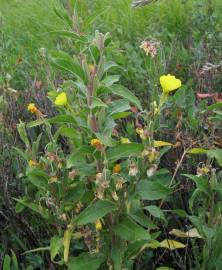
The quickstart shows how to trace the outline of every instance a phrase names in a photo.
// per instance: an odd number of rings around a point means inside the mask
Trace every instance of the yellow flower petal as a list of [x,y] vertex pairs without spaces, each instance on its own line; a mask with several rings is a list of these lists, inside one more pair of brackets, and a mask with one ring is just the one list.
[[102,145],[101,141],[98,139],[92,139],[90,142],[91,145],[97,148],[101,147]]
[[177,79],[176,78],[175,76],[168,74],[169,75],[164,75],[160,77],[160,83],[164,93],[168,94],[168,93],[177,89],[182,86],[181,80]]
[[95,225],[97,231],[103,230],[102,229],[102,224],[100,220],[98,220],[100,219],[96,220]]
[[67,96],[65,92],[60,93],[56,98],[55,101],[55,105],[59,106],[63,106],[67,105],[68,101],[67,100]]
[[33,160],[29,160],[28,163],[28,164],[30,167],[34,167],[38,165],[38,162],[37,162]]
[[37,109],[34,103],[30,103],[29,105],[28,103],[27,110],[34,114],[35,113],[37,112]]
[[121,168],[120,164],[116,164],[113,169],[113,173],[120,173],[121,169]]

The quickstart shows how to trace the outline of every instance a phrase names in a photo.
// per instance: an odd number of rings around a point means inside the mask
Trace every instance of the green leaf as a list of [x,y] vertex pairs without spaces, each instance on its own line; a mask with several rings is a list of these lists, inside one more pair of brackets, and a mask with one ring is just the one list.
[[12,148],[15,149],[20,156],[25,160],[28,161],[29,159],[29,157],[27,153],[19,148],[15,147]]
[[70,31],[65,31],[61,30],[59,31],[52,31],[48,32],[49,34],[61,37],[65,37],[73,39],[77,41],[84,42],[86,41],[85,37],[82,37],[75,33]]
[[117,270],[121,270],[122,268],[122,262],[124,258],[124,254],[126,247],[126,242],[123,240],[117,237],[115,237],[115,241],[113,246],[112,244],[111,254],[111,258],[113,262],[114,269]]
[[191,154],[207,154],[208,150],[207,149],[199,148],[193,148],[191,149],[186,153]]
[[83,146],[77,149],[67,157],[67,168],[70,168],[78,163],[78,161],[82,159],[83,158],[85,158],[87,154],[89,154],[93,153],[93,147],[89,146]]
[[213,110],[217,109],[222,108],[222,102],[218,102],[218,103],[213,104],[207,107],[206,109],[209,110]]
[[59,237],[61,236],[56,235],[55,236],[51,238],[50,243],[50,257],[52,261],[53,261],[57,254],[58,256],[59,252],[63,245],[63,238]]
[[67,263],[69,258],[69,254],[70,244],[72,236],[72,230],[70,229],[68,229],[64,231],[63,245],[64,247],[64,262]]
[[104,84],[104,86],[109,87],[113,85],[114,83],[119,81],[120,76],[118,75],[109,75],[111,76],[106,76],[104,80],[103,79],[102,84]]
[[59,133],[63,136],[68,138],[73,139],[78,135],[76,130],[75,128],[67,127],[61,127]]
[[26,174],[30,182],[38,188],[44,190],[46,190],[48,186],[48,183],[49,177],[43,170],[36,168],[28,168]]
[[134,222],[128,217],[124,217],[119,223],[113,226],[113,230],[117,235],[123,239],[128,241],[145,240],[150,240],[151,238],[149,232]]
[[141,111],[142,109],[142,108],[141,104],[139,100],[133,93],[123,86],[121,85],[114,85],[110,88],[113,94],[118,95],[122,97],[138,107]]
[[180,174],[194,181],[198,189],[205,193],[209,195],[210,191],[210,186],[208,180],[208,178],[203,176],[201,177],[195,176],[197,175],[185,174]]
[[49,251],[50,251],[50,246],[46,246],[48,247],[40,247],[30,250],[23,252],[22,255],[28,254],[36,252]]
[[189,215],[186,213],[187,212],[181,209],[175,209],[173,210],[166,210],[166,212],[171,212],[177,215],[182,218],[185,218]]
[[109,115],[113,115],[117,113],[124,112],[130,110],[130,106],[127,100],[121,99],[119,100],[113,101],[113,102],[109,104],[109,109],[108,107],[107,114]]
[[125,260],[135,259],[144,249],[149,248],[157,248],[159,245],[158,241],[153,240],[149,241],[145,240],[138,240],[134,242],[129,244],[126,251],[124,255]]
[[10,270],[11,259],[9,255],[5,255],[3,265],[3,270]]
[[135,156],[136,156],[140,155],[143,150],[144,146],[141,144],[134,143],[131,143],[127,144],[121,144],[115,147],[111,148],[107,151],[107,156],[108,160],[110,160],[115,161],[119,159],[124,158]]
[[114,67],[119,67],[116,63],[111,61],[107,61],[106,63],[105,61],[104,68],[104,72],[110,71],[108,70]]
[[97,10],[93,13],[85,18],[84,18],[83,22],[84,26],[84,28],[88,30],[89,28],[95,20],[98,16],[99,17],[109,9],[107,8],[106,8],[99,10],[97,12]]
[[16,199],[15,197],[15,200],[26,207],[30,208],[33,211],[41,215],[43,218],[48,219],[49,219],[50,215],[48,209],[45,209],[39,205],[35,203],[23,200],[24,199]]
[[60,55],[58,52],[58,56],[51,56],[51,60],[54,65],[60,69],[69,72],[77,78],[79,78],[83,81],[85,82],[86,80],[86,75],[84,71],[78,62],[68,55],[62,52],[62,54],[60,51]]
[[112,147],[117,145],[117,142],[116,141],[112,139],[111,135],[107,134],[109,135],[104,134],[96,133],[97,138],[101,141],[103,145],[107,146]]
[[208,157],[213,158],[215,158],[221,167],[222,165],[222,150],[220,149],[212,149],[207,152]]
[[18,261],[16,255],[12,249],[11,251],[12,257],[12,261],[14,269],[15,270],[19,270]]
[[163,267],[159,267],[154,270],[175,270],[173,268],[164,266]]
[[142,200],[156,200],[163,199],[171,193],[171,189],[161,184],[156,182],[152,182],[145,180],[139,182],[137,188],[138,188],[138,192]]
[[121,119],[125,118],[132,114],[132,112],[118,112],[120,113],[116,113],[112,115],[112,117],[114,120]]
[[158,227],[148,218],[149,217],[142,212],[144,211],[138,211],[134,214],[130,214],[130,217],[136,222],[142,226],[150,230],[152,229],[156,229]]
[[105,256],[101,255],[91,255],[87,253],[82,253],[80,256],[72,258],[69,263],[68,266],[68,270],[97,270],[100,266],[105,260]]
[[47,123],[54,124],[76,124],[76,122],[75,118],[74,118],[70,115],[59,115],[52,118],[46,119],[43,119],[45,120],[40,119],[27,123],[27,128],[31,128],[37,126]]
[[106,200],[100,200],[95,202],[82,211],[75,221],[77,225],[84,225],[90,223],[97,221],[96,220],[101,218],[107,214],[112,212],[116,210],[117,207],[116,206],[113,202]]
[[106,103],[104,103],[101,99],[94,97],[92,99],[92,103],[91,108],[93,109],[97,107],[103,107],[107,108],[108,107]]
[[21,120],[19,124],[17,124],[17,129],[21,139],[24,143],[26,146],[27,147],[29,147],[29,141],[28,136],[26,130],[26,124],[23,122]]
[[162,210],[158,207],[154,205],[149,205],[151,206],[147,206],[143,208],[148,211],[153,217],[161,219],[165,221],[166,223],[166,219],[164,214]]
[[187,246],[182,243],[174,240],[168,239],[166,239],[161,242],[160,243],[160,247],[166,248],[172,250],[183,248],[184,248]]
[[47,122],[49,122],[51,124],[66,124],[64,123],[71,124],[76,124],[76,122],[75,118],[74,118],[70,115],[60,115],[56,116],[47,120]]

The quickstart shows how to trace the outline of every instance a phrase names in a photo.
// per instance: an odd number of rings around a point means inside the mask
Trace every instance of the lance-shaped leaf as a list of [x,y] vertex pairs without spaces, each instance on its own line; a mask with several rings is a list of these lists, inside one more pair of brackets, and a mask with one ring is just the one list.
[[153,182],[145,180],[141,181],[140,181],[137,187],[139,195],[140,195],[141,199],[146,200],[156,200],[163,199],[168,195],[171,193],[171,189],[157,182]]
[[105,256],[103,255],[98,255],[96,254],[92,255],[85,253],[84,253],[79,256],[71,259],[68,266],[68,270],[97,270],[100,266],[105,260]]
[[124,217],[118,224],[114,225],[113,230],[117,235],[123,239],[128,241],[145,240],[150,240],[151,238],[149,232],[139,225],[131,220],[129,217]]
[[138,156],[143,150],[143,145],[141,144],[133,143],[129,143],[127,144],[121,144],[115,147],[111,148],[107,151],[107,156],[108,160],[112,160],[113,161],[123,158],[125,158],[133,156]]
[[141,110],[142,110],[142,107],[140,102],[138,98],[129,90],[128,89],[121,85],[114,84],[114,86],[113,84],[111,88],[110,86],[110,89],[112,92],[114,94],[122,97],[130,102],[135,105]]
[[96,220],[101,218],[105,216],[107,214],[112,212],[116,210],[117,206],[112,202],[107,200],[100,200],[95,202],[82,211],[75,221],[77,225],[84,225],[86,224],[95,222]]

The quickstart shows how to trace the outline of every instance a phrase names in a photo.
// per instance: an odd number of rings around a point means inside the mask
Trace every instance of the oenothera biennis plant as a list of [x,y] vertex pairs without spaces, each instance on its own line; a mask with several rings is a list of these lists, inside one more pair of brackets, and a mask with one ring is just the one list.
[[[146,248],[151,249],[164,248],[173,249],[186,247],[182,243],[167,239],[158,242],[161,231],[157,225],[168,222],[168,218],[160,207],[164,199],[172,193],[172,178],[167,170],[158,168],[161,157],[173,144],[167,142],[154,140],[155,133],[152,123],[158,115],[154,107],[148,112],[144,111],[137,97],[126,88],[118,84],[119,76],[114,74],[118,68],[115,63],[106,59],[106,51],[111,41],[110,35],[97,32],[93,38],[71,33],[66,35],[75,39],[75,48],[76,54],[72,56],[64,52],[53,52],[49,55],[49,59],[53,66],[63,71],[65,79],[57,90],[49,91],[48,96],[58,113],[55,117],[48,118],[35,103],[30,103],[27,108],[29,112],[33,114],[36,119],[26,124],[21,122],[18,126],[19,133],[26,146],[26,151],[16,149],[27,161],[26,177],[28,180],[26,197],[18,199],[17,209],[24,207],[30,208],[45,219],[47,225],[52,225],[50,229],[52,236],[49,246],[42,249],[49,249],[52,262],[62,265],[67,265],[69,269],[84,270],[89,267],[93,270],[100,269],[132,269],[133,261],[140,252]],[[31,143],[25,128],[31,128],[42,125],[47,137],[40,135]],[[167,78],[162,87],[165,92],[171,91],[171,78]],[[127,122],[130,135],[124,131],[123,122]],[[42,143],[47,140],[46,146]],[[66,138],[65,142],[60,138]]]

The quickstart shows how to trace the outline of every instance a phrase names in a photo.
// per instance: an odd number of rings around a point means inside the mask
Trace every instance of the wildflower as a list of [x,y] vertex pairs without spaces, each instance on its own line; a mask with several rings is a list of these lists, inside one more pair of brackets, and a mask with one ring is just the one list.
[[91,145],[92,146],[96,148],[100,148],[102,145],[101,141],[98,139],[92,139],[90,143]]
[[63,92],[59,94],[56,98],[54,104],[55,102],[55,105],[59,106],[63,106],[67,105],[68,101],[67,100],[67,96],[65,92]]
[[97,199],[103,200],[104,198],[104,190],[102,188],[98,188],[95,193],[96,198],[99,198]]
[[95,223],[95,227],[97,231],[103,230],[102,229],[102,224],[100,220],[98,218]]
[[152,177],[156,171],[158,166],[155,164],[153,164],[147,171],[147,175],[148,177]]
[[117,191],[118,190],[119,190],[123,188],[124,181],[122,179],[118,179],[116,183],[116,187],[115,185]]
[[118,195],[117,195],[116,191],[114,191],[110,194],[112,194],[112,198],[116,201],[120,200],[119,199]]
[[120,142],[123,144],[127,144],[132,142],[127,138],[121,137]]
[[175,78],[177,77],[174,76],[169,74],[167,75],[162,75],[160,78],[160,83],[164,93],[167,94],[179,88],[182,84],[181,85],[181,80]]
[[152,162],[157,159],[157,158],[159,154],[159,152],[154,148],[150,148],[152,149],[145,149],[142,153],[142,157],[145,158],[145,157],[150,161],[148,162]]
[[204,167],[200,168],[202,167],[198,167],[197,170],[197,175],[198,177],[202,176],[207,175],[210,171],[209,167],[205,166]]
[[63,214],[60,214],[58,218],[63,221],[66,221],[67,219],[67,217],[65,213],[61,213]]
[[101,173],[97,173],[96,176],[96,183],[97,183],[101,182],[103,178],[103,174]]
[[68,173],[68,177],[71,179],[75,178],[76,175],[77,177],[77,171],[75,170],[73,170]]
[[143,128],[136,128],[136,132],[138,135],[142,135],[144,132]]
[[129,172],[129,176],[136,176],[138,172],[138,168],[136,164],[131,164],[130,167]]
[[90,73],[94,73],[95,69],[95,66],[92,64],[88,64],[88,68]]
[[30,105],[29,103],[27,107],[28,111],[29,111],[34,114],[36,113],[38,109],[37,108],[34,103],[30,103]]
[[38,162],[33,160],[29,160],[28,163],[29,166],[32,167],[36,167],[38,164]]
[[113,173],[120,173],[121,169],[121,168],[120,164],[116,164],[113,169]]
[[149,137],[150,133],[146,130],[145,130],[142,128],[136,128],[136,132],[140,137],[142,140],[145,140]]
[[83,206],[83,204],[79,201],[76,205],[74,209],[74,211],[78,214]]
[[156,56],[158,47],[160,43],[158,41],[154,40],[150,40],[148,41],[143,41],[140,46],[140,48],[141,48],[145,51],[146,55],[149,55],[150,54],[152,58]]
[[39,48],[39,53],[42,58],[44,58],[46,55],[46,50],[43,46],[42,48]]
[[55,175],[53,176],[51,176],[50,181],[50,183],[54,183],[58,181],[58,177]]

